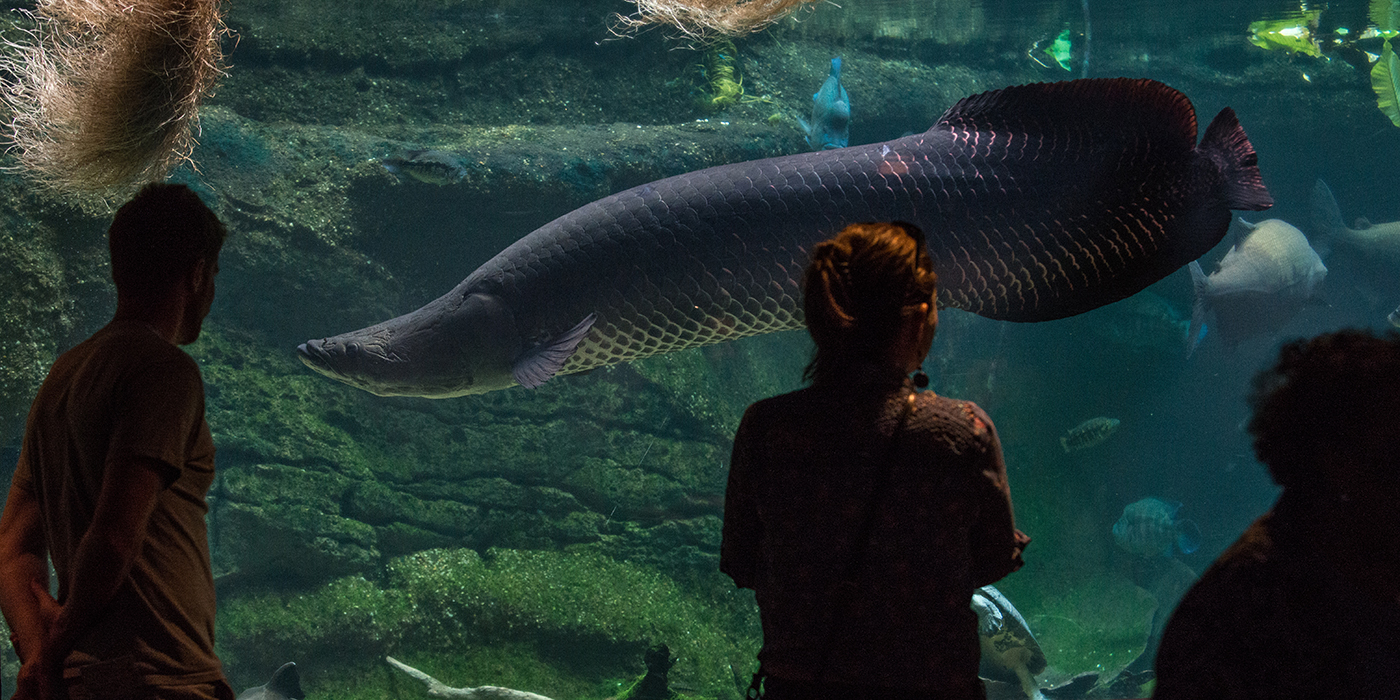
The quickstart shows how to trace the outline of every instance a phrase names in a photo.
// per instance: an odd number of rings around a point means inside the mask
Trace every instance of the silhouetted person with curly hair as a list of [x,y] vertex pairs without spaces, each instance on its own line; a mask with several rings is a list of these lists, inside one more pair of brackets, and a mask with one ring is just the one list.
[[747,409],[736,436],[726,495],[721,567],[739,586],[755,590],[765,636],[760,658],[764,692],[769,700],[951,698],[982,698],[977,618],[970,606],[973,590],[1018,569],[1028,537],[1016,530],[1002,452],[991,420],[977,405],[918,391],[908,378],[928,353],[937,323],[936,276],[920,230],[909,224],[855,224],[814,248],[804,279],[804,313],[817,352],[806,372],[811,387],[759,402]]
[[[215,596],[205,522],[206,494],[214,477],[214,447],[205,417],[204,392],[198,364],[177,347],[196,341],[212,302],[225,227],[192,191],[180,185],[152,184],[119,209],[109,230],[109,247],[118,300],[113,321],[56,360],[30,409],[17,468],[0,522],[0,603],[21,663],[16,699],[233,699],[214,649]],[[57,598],[49,596],[48,558],[58,575]]]
[[1330,698],[1357,700],[1400,697],[1400,334],[1378,337],[1364,332],[1343,331],[1285,345],[1276,366],[1258,376],[1252,400],[1255,414],[1248,426],[1257,456],[1283,490],[1275,505],[1214,562],[1180,603],[1166,627],[1156,659],[1157,685],[1153,696],[1164,700]]

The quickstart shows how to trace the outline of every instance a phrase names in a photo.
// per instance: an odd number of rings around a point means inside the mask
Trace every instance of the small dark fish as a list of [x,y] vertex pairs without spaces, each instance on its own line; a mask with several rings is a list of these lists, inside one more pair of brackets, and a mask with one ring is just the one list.
[[849,141],[849,122],[851,117],[850,100],[847,92],[840,82],[841,57],[832,58],[829,76],[818,91],[813,96],[813,105],[810,122],[799,119],[800,124],[807,133],[806,141],[813,150],[824,150],[848,147]]
[[396,175],[407,175],[425,183],[439,185],[455,184],[466,177],[467,170],[461,157],[443,151],[433,150],[407,150],[399,155],[383,159],[381,163],[386,170]]
[[296,663],[288,662],[275,671],[270,680],[264,685],[248,688],[237,696],[237,700],[301,700],[306,697],[300,685]]
[[1060,441],[1066,453],[1093,447],[1108,439],[1117,429],[1122,421],[1116,419],[1101,416],[1089,419],[1070,429],[1065,436],[1061,437]]
[[1201,533],[1199,528],[1192,520],[1176,518],[1182,503],[1147,497],[1126,506],[1121,517],[1112,527],[1112,534],[1119,547],[1132,554],[1145,557],[1170,556],[1175,550],[1188,554],[1197,550],[1201,543]]

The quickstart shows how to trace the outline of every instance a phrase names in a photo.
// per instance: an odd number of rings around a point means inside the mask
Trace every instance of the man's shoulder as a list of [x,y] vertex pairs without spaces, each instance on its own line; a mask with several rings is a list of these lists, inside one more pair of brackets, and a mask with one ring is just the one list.
[[78,345],[63,353],[54,364],[47,381],[64,387],[74,382],[116,387],[134,380],[141,383],[155,383],[167,386],[185,384],[202,388],[202,381],[198,363],[180,348],[164,340],[149,328],[126,325],[109,324]]
[[91,352],[101,353],[135,367],[148,366],[159,366],[168,371],[192,371],[198,375],[198,365],[193,358],[180,348],[161,337],[153,330],[141,324],[109,324],[89,339],[86,343],[93,343]]

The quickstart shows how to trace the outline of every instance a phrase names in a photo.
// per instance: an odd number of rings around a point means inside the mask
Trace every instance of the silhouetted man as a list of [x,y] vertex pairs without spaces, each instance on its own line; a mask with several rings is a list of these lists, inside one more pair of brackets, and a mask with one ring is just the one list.
[[[113,321],[56,361],[30,409],[19,461],[0,523],[0,603],[21,663],[17,698],[159,698],[171,700],[233,697],[214,651],[215,596],[209,560],[205,496],[214,476],[214,447],[205,417],[203,384],[196,362],[176,346],[196,341],[214,296],[219,253],[226,235],[224,224],[188,189],[181,185],[151,184],[118,211],[109,230],[109,248],[119,303]],[[57,600],[49,595],[47,556],[59,578]]]
[[1284,345],[1277,365],[1257,378],[1250,427],[1257,456],[1283,490],[1276,504],[1214,562],[1182,600],[1167,624],[1156,659],[1157,682],[1153,696],[1162,700],[1225,700],[1297,698],[1351,700],[1395,698],[1400,689],[1400,529],[1400,333],[1380,337],[1356,331],[1344,331]]

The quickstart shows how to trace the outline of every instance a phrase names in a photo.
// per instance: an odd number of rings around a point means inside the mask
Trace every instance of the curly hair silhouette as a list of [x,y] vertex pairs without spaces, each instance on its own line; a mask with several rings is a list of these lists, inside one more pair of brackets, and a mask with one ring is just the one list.
[[217,0],[40,0],[32,13],[31,40],[0,57],[0,70],[15,76],[0,92],[0,97],[10,112],[6,138],[23,171],[37,181],[62,191],[98,191],[163,178],[170,168],[191,155],[200,104],[222,72],[219,38],[225,31]]

